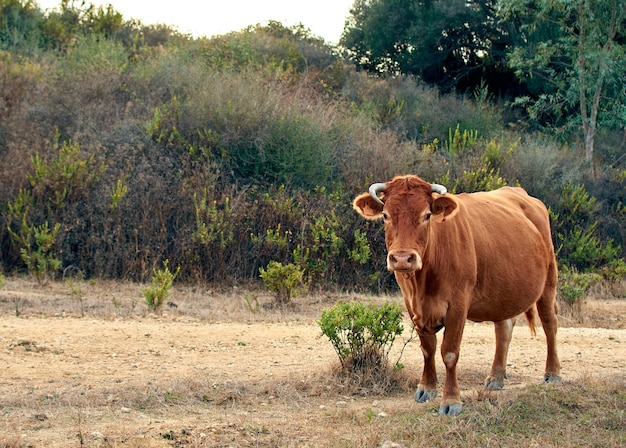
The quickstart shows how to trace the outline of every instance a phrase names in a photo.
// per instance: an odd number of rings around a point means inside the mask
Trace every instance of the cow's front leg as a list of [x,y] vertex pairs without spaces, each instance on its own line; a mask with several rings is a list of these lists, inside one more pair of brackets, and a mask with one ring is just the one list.
[[440,407],[439,415],[457,415],[461,413],[462,409],[462,402],[460,398],[460,389],[458,384],[457,369],[457,365],[459,357],[461,340],[465,322],[465,318],[459,318],[455,319],[449,319],[451,325],[446,325],[443,339],[441,347],[441,353],[446,369],[446,378],[444,386],[443,396]]
[[436,397],[437,393],[437,379],[435,361],[435,355],[437,343],[437,339],[436,335],[424,334],[419,334],[420,341],[424,359],[424,366],[421,379],[415,394],[415,401],[419,403],[428,401]]
[[496,341],[496,350],[490,374],[485,380],[484,387],[489,390],[501,390],[504,386],[504,381],[506,378],[506,365],[509,347],[515,320],[514,318],[498,322],[494,322]]

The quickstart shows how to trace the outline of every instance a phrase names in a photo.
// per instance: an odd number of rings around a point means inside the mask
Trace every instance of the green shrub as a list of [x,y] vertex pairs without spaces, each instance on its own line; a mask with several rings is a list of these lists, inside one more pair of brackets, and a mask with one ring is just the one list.
[[334,275],[335,263],[333,263],[341,252],[344,242],[342,238],[343,229],[341,220],[335,211],[332,209],[329,215],[323,214],[318,214],[310,219],[310,221],[306,227],[302,229],[301,236],[301,242],[293,252],[293,260],[306,271],[311,281],[315,283],[329,282],[335,280]]
[[336,304],[332,308],[324,310],[318,323],[323,334],[328,337],[340,360],[342,367],[360,371],[387,366],[389,353],[396,337],[402,333],[404,328],[402,324],[402,308],[395,304],[387,303],[380,306],[366,305],[361,302],[346,302]]
[[561,267],[559,293],[562,303],[564,303],[571,308],[580,307],[588,290],[595,284],[602,280],[602,276],[596,273],[580,273],[575,268]]
[[56,240],[61,228],[61,223],[56,223],[51,230],[47,221],[40,225],[30,223],[30,211],[33,207],[33,199],[29,191],[22,189],[14,201],[8,201],[8,216],[9,222],[7,228],[13,242],[19,247],[20,257],[26,266],[30,275],[36,278],[37,282],[41,285],[47,284],[50,275],[60,267],[61,261],[56,258],[54,251]]
[[166,259],[163,263],[163,269],[154,270],[153,273],[151,286],[144,289],[143,292],[145,298],[145,302],[152,311],[159,311],[170,293],[173,282],[180,270],[180,265],[173,274],[169,269],[169,260]]
[[612,283],[626,278],[626,262],[622,257],[611,262],[603,267],[602,272],[603,277],[607,280]]
[[475,145],[478,140],[478,131],[465,129],[461,132],[459,123],[455,129],[449,128],[448,135],[448,139],[445,143],[445,147],[448,152],[453,155],[457,155]]
[[274,292],[278,304],[285,304],[290,302],[292,296],[300,290],[303,286],[303,282],[304,270],[297,266],[291,263],[285,265],[276,261],[270,261],[265,270],[263,267],[259,268],[260,275],[266,288],[270,291]]
[[555,224],[554,229],[556,233],[556,252],[561,263],[574,267],[580,270],[587,271],[599,268],[616,260],[621,253],[621,248],[610,239],[602,240],[597,231],[598,221],[594,219],[597,199],[589,194],[584,185],[578,185],[568,184],[563,188],[556,211],[552,211],[552,217]]
[[195,236],[198,241],[203,245],[207,245],[215,243],[223,250],[234,238],[234,233],[232,219],[232,213],[230,205],[230,199],[226,197],[223,204],[218,204],[217,200],[211,200],[206,189],[205,189],[201,198],[195,192],[193,196],[197,230]]
[[348,255],[349,259],[363,265],[369,261],[371,257],[371,250],[367,238],[367,234],[359,229],[355,229],[353,233],[354,237],[354,249],[348,249]]

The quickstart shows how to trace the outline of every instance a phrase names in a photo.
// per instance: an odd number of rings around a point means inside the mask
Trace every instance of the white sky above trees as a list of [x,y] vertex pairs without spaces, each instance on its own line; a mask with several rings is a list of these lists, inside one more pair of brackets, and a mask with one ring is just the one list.
[[[249,25],[263,24],[270,20],[277,20],[287,27],[301,23],[312,31],[314,35],[324,38],[328,43],[337,43],[343,31],[345,22],[354,0],[200,0],[85,0],[86,4],[103,5],[111,4],[115,10],[121,13],[125,20],[138,19],[145,25],[164,24],[176,28],[180,33],[191,34],[195,37],[205,36],[209,37],[243,29]],[[35,0],[42,10],[53,9],[60,5],[61,0]],[[78,5],[80,0],[75,0]]]

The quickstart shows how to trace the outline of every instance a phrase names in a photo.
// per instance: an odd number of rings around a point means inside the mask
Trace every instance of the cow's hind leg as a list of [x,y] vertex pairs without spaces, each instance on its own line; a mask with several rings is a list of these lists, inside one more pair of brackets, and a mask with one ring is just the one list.
[[424,359],[424,366],[421,379],[415,394],[415,401],[419,403],[428,401],[436,397],[437,393],[437,379],[435,361],[435,355],[437,344],[437,339],[436,335],[424,335],[420,334],[419,336]]
[[484,387],[489,390],[501,390],[504,386],[504,379],[506,379],[506,367],[509,345],[512,337],[512,333],[515,322],[515,318],[497,322],[494,321],[496,341],[496,350],[490,374],[485,380]]
[[558,305],[556,301],[556,288],[557,278],[556,263],[552,263],[544,291],[537,303],[537,309],[546,338],[547,346],[547,351],[546,368],[543,383],[561,382],[560,371],[560,363],[558,357],[556,342],[556,337],[558,325],[557,310],[558,312]]

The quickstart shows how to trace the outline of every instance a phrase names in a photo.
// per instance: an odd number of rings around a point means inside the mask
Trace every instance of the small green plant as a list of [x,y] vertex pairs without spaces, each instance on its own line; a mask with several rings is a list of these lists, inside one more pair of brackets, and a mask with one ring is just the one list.
[[567,305],[570,309],[580,308],[584,300],[585,295],[592,286],[602,280],[602,275],[595,273],[579,273],[576,268],[566,267],[568,266],[561,268],[559,290],[561,301]]
[[20,250],[21,257],[27,266],[29,273],[35,277],[40,285],[44,285],[48,282],[50,275],[56,271],[61,265],[61,261],[54,257],[53,249],[56,238],[60,232],[61,224],[57,222],[51,230],[47,221],[44,224],[30,227],[31,232],[23,247]]
[[256,313],[260,310],[260,305],[258,299],[255,294],[250,293],[246,293],[244,296],[244,300],[246,304],[246,307],[250,313]]
[[574,267],[580,271],[587,271],[596,270],[605,265],[610,265],[620,258],[621,248],[611,239],[602,239],[598,230],[598,221],[594,218],[594,213],[597,208],[597,199],[589,194],[584,185],[568,184],[562,190],[557,208],[551,211],[551,216],[555,224],[554,229],[556,234],[555,245],[557,256],[562,263]]
[[278,304],[285,304],[290,302],[292,296],[304,287],[303,282],[304,270],[294,264],[290,263],[285,265],[276,261],[270,261],[265,269],[263,267],[259,268],[260,275],[266,288],[270,291],[274,292]]
[[170,293],[173,282],[180,270],[180,266],[173,272],[170,271],[169,266],[169,261],[167,258],[163,263],[163,269],[155,270],[153,272],[151,286],[144,289],[143,290],[146,305],[155,312],[159,312],[162,306],[165,302]]
[[26,221],[26,217],[23,216],[21,222],[20,229],[14,232],[9,224],[8,230],[14,242],[20,246],[20,257],[27,267],[29,274],[36,278],[37,282],[41,285],[47,284],[50,275],[60,267],[61,261],[56,258],[54,254],[54,245],[61,228],[60,222],[56,224],[50,230],[48,222],[38,226],[30,224]]
[[335,304],[332,308],[324,310],[318,323],[323,334],[328,337],[336,352],[343,368],[360,371],[387,366],[389,353],[396,337],[402,333],[404,328],[402,324],[402,307],[392,303],[386,303],[380,306],[372,305],[366,305],[361,302],[347,302]]
[[623,258],[619,258],[604,266],[601,270],[603,278],[607,281],[612,294],[616,297],[624,297],[626,294],[626,282],[623,281],[626,279],[626,262]]
[[481,166],[474,169],[468,170],[464,170],[461,176],[458,180],[458,189],[465,192],[482,191],[490,191],[495,190],[507,185],[506,181],[500,174],[499,169],[489,168],[485,166]]
[[84,198],[88,191],[101,177],[105,169],[103,163],[97,161],[94,154],[84,158],[82,149],[79,144],[69,141],[60,142],[58,132],[56,133],[54,145],[58,150],[56,157],[48,160],[36,153],[31,159],[34,173],[27,175],[34,197],[46,198],[48,202],[52,205],[54,210],[58,211],[66,207],[70,202]]
[[349,259],[363,265],[369,261],[371,257],[371,250],[367,238],[367,234],[359,229],[356,229],[353,234],[354,236],[354,249],[348,249],[348,255]]
[[30,191],[21,188],[15,200],[8,202],[8,222],[7,229],[12,241],[20,248],[20,257],[27,267],[29,274],[36,278],[40,285],[47,284],[49,276],[60,267],[61,261],[56,258],[54,252],[54,246],[62,224],[56,223],[51,230],[47,221],[40,225],[36,225],[30,222],[30,212],[34,207],[33,197]]
[[116,183],[111,192],[111,201],[109,207],[111,211],[117,209],[122,199],[127,195],[128,191],[128,187],[124,183],[123,179],[118,179]]
[[196,219],[196,239],[203,245],[208,245],[214,243],[218,243],[220,248],[223,249],[234,240],[234,231],[232,219],[232,212],[229,197],[225,198],[223,205],[218,204],[216,200],[211,201],[208,191],[205,189],[201,198],[194,192],[194,207]]
[[250,239],[252,243],[260,247],[265,245],[270,247],[274,247],[278,249],[285,249],[288,244],[290,233],[290,231],[286,230],[284,232],[281,228],[281,224],[279,223],[276,229],[266,229],[265,235],[261,234],[251,234]]
[[478,140],[478,131],[465,129],[462,132],[459,124],[458,123],[455,129],[449,128],[448,131],[449,134],[448,139],[445,143],[446,149],[453,155],[458,155],[463,151],[473,146]]
[[[341,237],[343,230],[341,222],[335,210],[332,210],[328,216],[324,215],[314,216],[303,231],[301,235],[301,241],[292,252],[294,262],[300,266],[306,271],[309,278],[313,283],[334,280],[335,268],[336,265],[331,261],[340,254],[345,243]],[[322,194],[326,194],[324,190],[317,190]]]

